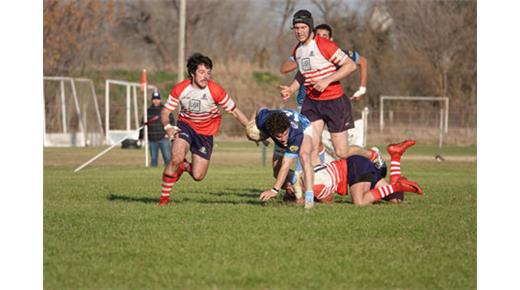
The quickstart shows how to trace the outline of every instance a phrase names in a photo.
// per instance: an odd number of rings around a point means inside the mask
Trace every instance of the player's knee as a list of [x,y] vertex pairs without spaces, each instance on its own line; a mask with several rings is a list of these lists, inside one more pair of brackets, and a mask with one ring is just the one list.
[[193,179],[194,180],[198,182],[198,181],[202,181],[204,179],[205,175],[205,173],[201,173],[196,172],[192,173],[192,177]]
[[170,165],[173,165],[171,166],[176,167],[181,164],[184,160],[184,156],[177,155],[173,155],[171,159],[170,160]]

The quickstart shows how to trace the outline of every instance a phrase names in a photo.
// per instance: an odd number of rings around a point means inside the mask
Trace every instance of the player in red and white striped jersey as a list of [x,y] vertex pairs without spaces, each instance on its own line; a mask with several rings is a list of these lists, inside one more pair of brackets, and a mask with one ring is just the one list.
[[[189,78],[175,85],[171,90],[168,100],[161,113],[161,121],[168,136],[173,139],[175,136],[172,147],[172,158],[163,171],[160,205],[169,204],[169,197],[173,186],[179,179],[184,171],[188,172],[196,182],[203,180],[207,172],[213,148],[213,136],[218,133],[222,118],[218,109],[218,105],[231,114],[246,128],[248,121],[247,117],[237,108],[236,104],[221,86],[211,80],[211,72],[213,65],[211,59],[199,53],[195,53],[188,59],[187,64]],[[168,116],[180,105],[177,126],[170,126]],[[191,164],[185,158],[189,149],[193,155]]]
[[[382,177],[380,172],[367,158],[360,156],[351,156],[346,159],[335,160],[331,162],[315,167],[314,184],[314,193],[316,200],[326,203],[333,203],[334,194],[346,195],[350,192],[354,204],[359,205],[364,205],[373,203],[382,199],[389,200],[394,203],[398,203],[400,198],[396,198],[404,192],[412,192],[423,195],[423,191],[417,183],[410,181],[401,175],[401,167],[400,165],[401,157],[407,149],[415,144],[415,141],[407,140],[400,143],[388,145],[387,150],[391,157],[390,178],[390,182],[388,182]],[[303,182],[300,177],[296,183]],[[294,187],[299,190],[299,183]]]
[[357,69],[355,64],[333,41],[314,35],[312,14],[306,10],[299,10],[293,16],[293,30],[296,38],[299,42],[294,50],[293,57],[298,65],[298,72],[290,86],[280,86],[281,97],[286,100],[303,85],[307,88],[301,112],[311,121],[314,133],[312,159],[313,157],[313,165],[319,164],[318,154],[320,137],[325,125],[331,134],[336,156],[343,159],[349,156],[348,147],[348,137],[347,130],[354,127],[354,122],[352,114],[350,100],[344,95],[342,87],[339,81]]

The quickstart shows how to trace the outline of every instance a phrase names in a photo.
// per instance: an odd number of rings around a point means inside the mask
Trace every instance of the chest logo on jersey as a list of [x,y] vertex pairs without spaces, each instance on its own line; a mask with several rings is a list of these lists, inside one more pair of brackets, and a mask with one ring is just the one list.
[[310,52],[310,57],[313,57],[314,56],[314,52],[312,49]]
[[298,151],[299,147],[295,145],[293,145],[289,147],[289,150],[293,152],[294,152]]
[[194,99],[190,99],[189,102],[189,110],[192,112],[200,112],[201,110],[201,101],[199,100]]
[[306,72],[311,70],[311,65],[310,58],[306,57],[308,58],[302,58],[301,62],[302,66],[302,70]]
[[204,93],[201,99],[204,100],[208,100],[208,98],[206,94]]

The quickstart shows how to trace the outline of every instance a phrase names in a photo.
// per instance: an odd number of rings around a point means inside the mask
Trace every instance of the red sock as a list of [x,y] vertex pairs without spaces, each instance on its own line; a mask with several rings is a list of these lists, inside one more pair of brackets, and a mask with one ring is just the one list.
[[391,185],[386,185],[381,187],[375,188],[369,191],[373,194],[373,195],[376,201],[381,199],[395,192],[400,191],[397,187],[399,187],[398,186],[394,184],[389,184]]
[[176,181],[176,178],[172,176],[165,174],[163,174],[161,188],[161,199],[169,199],[170,194],[172,190],[172,188]]
[[390,183],[392,184],[396,182],[401,176],[401,169],[400,167],[401,155],[395,155],[391,156],[390,169]]

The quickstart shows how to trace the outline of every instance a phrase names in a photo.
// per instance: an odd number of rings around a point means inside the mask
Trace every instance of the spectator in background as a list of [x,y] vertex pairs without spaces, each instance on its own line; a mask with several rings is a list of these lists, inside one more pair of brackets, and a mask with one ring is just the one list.
[[[147,110],[147,120],[149,120],[153,117],[157,116],[160,118],[148,124],[148,142],[150,150],[151,158],[151,167],[158,167],[158,152],[160,148],[163,159],[165,165],[168,164],[171,158],[171,142],[166,133],[160,120],[161,111],[163,107],[160,94],[157,90],[152,95],[151,100],[152,104],[150,106]],[[142,144],[144,137],[144,129],[140,129],[139,138]],[[174,124],[175,120],[172,114],[170,114],[170,124]]]

